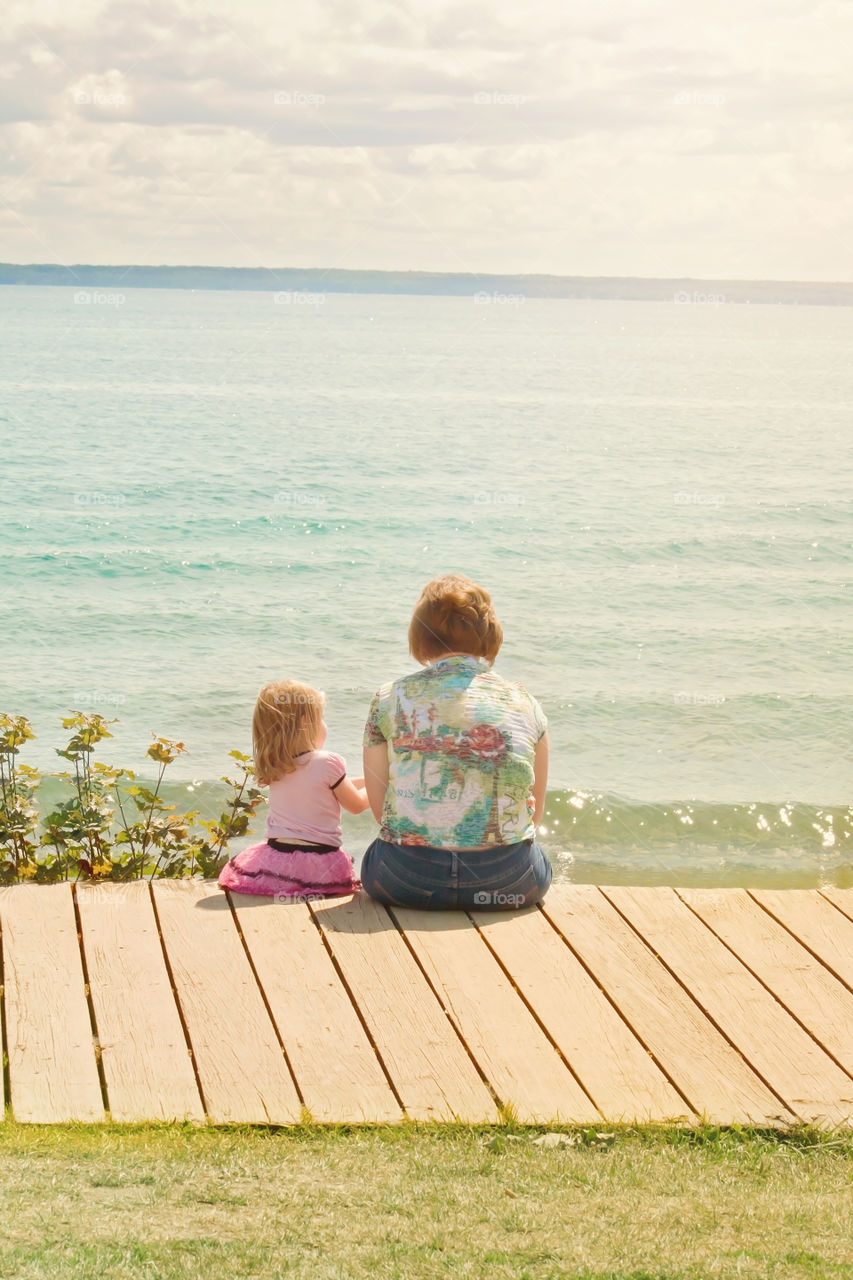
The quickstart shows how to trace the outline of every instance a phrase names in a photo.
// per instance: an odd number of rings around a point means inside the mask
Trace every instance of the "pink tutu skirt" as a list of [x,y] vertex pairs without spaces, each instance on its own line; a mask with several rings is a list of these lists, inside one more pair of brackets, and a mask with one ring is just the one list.
[[280,851],[263,842],[246,847],[225,864],[218,877],[218,887],[240,893],[299,899],[329,896],[341,896],[356,892],[361,886],[355,874],[352,858],[342,849],[326,853],[308,850]]

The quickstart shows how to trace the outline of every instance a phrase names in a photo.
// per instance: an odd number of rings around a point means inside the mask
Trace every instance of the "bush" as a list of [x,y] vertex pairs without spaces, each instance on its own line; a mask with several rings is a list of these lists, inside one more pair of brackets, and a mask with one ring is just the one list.
[[0,884],[30,881],[47,883],[70,879],[123,880],[159,877],[215,877],[226,860],[228,842],[250,832],[249,824],[264,796],[250,781],[254,777],[252,758],[236,750],[229,753],[238,765],[238,776],[221,778],[231,789],[231,801],[216,820],[200,820],[198,811],[179,813],[160,796],[165,770],[185,749],[184,744],[155,736],[146,754],[158,766],[154,788],[138,784],[134,773],[92,760],[98,742],[113,736],[103,716],[76,712],[61,721],[64,728],[74,731],[66,747],[57,751],[74,769],[55,775],[69,783],[69,794],[41,823],[35,801],[41,773],[17,760],[21,747],[35,736],[26,717],[0,715]]

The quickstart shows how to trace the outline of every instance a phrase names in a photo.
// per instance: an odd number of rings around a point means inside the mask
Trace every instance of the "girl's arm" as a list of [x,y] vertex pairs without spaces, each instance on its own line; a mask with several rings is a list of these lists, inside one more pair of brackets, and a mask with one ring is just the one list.
[[334,788],[334,792],[342,808],[349,813],[356,814],[364,812],[370,804],[367,793],[363,785],[363,779],[352,779],[347,776]]
[[534,779],[532,792],[534,800],[534,825],[538,827],[544,813],[547,783],[549,752],[547,731],[538,742],[535,749],[534,766]]
[[371,746],[365,746],[363,754],[364,781],[370,807],[377,822],[381,822],[381,818],[389,777],[388,747],[386,742]]

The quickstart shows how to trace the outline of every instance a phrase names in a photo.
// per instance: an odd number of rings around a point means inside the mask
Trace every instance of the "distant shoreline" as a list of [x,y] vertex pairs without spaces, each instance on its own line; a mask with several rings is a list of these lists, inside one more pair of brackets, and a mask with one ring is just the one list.
[[287,292],[319,294],[336,293],[469,297],[484,303],[530,299],[585,299],[664,302],[715,306],[727,303],[853,306],[853,283],[839,282],[716,280],[688,278],[580,277],[576,276],[383,271],[312,268],[239,268],[190,266],[0,264],[0,285],[25,285],[115,289],[138,288]]

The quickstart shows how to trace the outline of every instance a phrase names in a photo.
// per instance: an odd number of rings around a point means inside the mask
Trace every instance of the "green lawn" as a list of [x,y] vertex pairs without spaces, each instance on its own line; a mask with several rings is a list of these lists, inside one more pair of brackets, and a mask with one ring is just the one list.
[[215,1280],[219,1277],[391,1278],[486,1277],[538,1280],[669,1280],[712,1277],[853,1278],[853,1136],[835,1137],[805,1128],[783,1136],[758,1131],[626,1129],[564,1131],[565,1146],[536,1145],[539,1130],[401,1126],[357,1129],[218,1129],[181,1126],[20,1126],[9,1120],[0,1129],[1,1276],[5,1279]]

